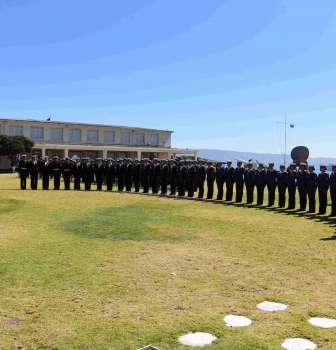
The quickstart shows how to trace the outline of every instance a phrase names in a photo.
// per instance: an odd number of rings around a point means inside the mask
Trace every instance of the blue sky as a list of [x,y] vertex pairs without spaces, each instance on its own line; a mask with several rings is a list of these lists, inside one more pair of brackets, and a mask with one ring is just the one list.
[[117,124],[174,130],[173,147],[205,148],[280,153],[276,121],[283,121],[285,115],[295,126],[290,146],[305,145],[311,150],[311,156],[336,156],[336,0],[307,0],[303,1],[283,0],[213,0],[209,1],[189,0],[1,0],[0,9],[0,117],[45,119],[50,116],[56,120]]

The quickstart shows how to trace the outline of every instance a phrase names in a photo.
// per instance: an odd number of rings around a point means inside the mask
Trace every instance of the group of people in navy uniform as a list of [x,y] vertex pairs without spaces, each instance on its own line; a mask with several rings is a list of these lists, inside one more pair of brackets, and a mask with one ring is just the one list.
[[330,216],[336,216],[336,164],[332,168],[332,173],[329,177],[325,164],[320,166],[320,172],[317,176],[314,166],[308,166],[304,163],[300,163],[298,170],[296,163],[292,163],[288,169],[282,164],[279,171],[274,169],[274,163],[269,163],[267,167],[260,162],[257,169],[253,169],[253,163],[249,162],[245,170],[241,161],[237,161],[237,167],[232,167],[232,161],[214,163],[180,158],[176,159],[157,159],[151,160],[146,158],[141,160],[127,158],[114,160],[109,158],[104,160],[100,158],[93,160],[87,158],[77,159],[73,161],[68,157],[61,159],[55,156],[51,162],[48,157],[38,159],[34,156],[28,161],[26,155],[22,155],[18,168],[22,191],[27,188],[27,177],[31,178],[31,189],[36,191],[39,178],[42,179],[42,189],[48,191],[51,179],[53,179],[54,190],[59,190],[62,177],[65,190],[70,190],[71,179],[73,179],[74,190],[80,190],[83,183],[86,191],[91,190],[92,183],[96,183],[98,192],[102,190],[103,183],[105,183],[107,191],[112,191],[115,184],[118,190],[131,192],[134,185],[134,192],[140,192],[140,187],[144,188],[142,193],[149,193],[150,187],[153,194],[167,195],[170,188],[170,196],[182,196],[194,197],[196,192],[199,199],[205,198],[205,181],[207,185],[206,199],[213,199],[215,183],[217,190],[217,201],[224,201],[224,186],[225,188],[225,201],[233,201],[234,185],[235,187],[235,203],[241,203],[245,186],[247,203],[251,205],[254,201],[254,193],[255,187],[257,194],[257,205],[263,205],[265,189],[267,186],[268,198],[268,207],[273,207],[275,203],[276,190],[278,190],[278,208],[285,208],[286,194],[288,193],[288,210],[296,208],[296,192],[298,191],[300,202],[299,211],[305,211],[309,201],[309,213],[316,213],[316,192],[318,192],[319,202],[318,214],[326,214],[327,204],[327,194],[329,189],[332,203],[332,210]]

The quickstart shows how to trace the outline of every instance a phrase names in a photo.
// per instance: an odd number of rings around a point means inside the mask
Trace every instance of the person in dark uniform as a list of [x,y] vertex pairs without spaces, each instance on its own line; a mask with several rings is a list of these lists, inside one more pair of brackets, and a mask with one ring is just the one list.
[[176,190],[178,179],[178,167],[175,160],[171,159],[170,162],[170,196],[175,196],[176,194]]
[[275,195],[277,184],[277,179],[278,171],[274,169],[274,163],[272,162],[270,163],[269,163],[267,172],[266,173],[266,183],[268,191],[268,207],[273,207],[274,205],[275,199]]
[[142,176],[142,166],[139,160],[137,159],[135,159],[134,162],[134,168],[133,179],[135,190],[135,192],[139,192],[140,190],[140,184]]
[[51,170],[53,179],[54,181],[54,190],[59,190],[60,188],[60,182],[62,165],[61,164],[58,156],[54,156]]
[[29,169],[30,167],[29,162],[27,159],[27,155],[25,154],[24,153],[21,157],[21,159],[18,166],[18,172],[20,176],[20,186],[21,190],[26,190],[26,184],[27,178],[29,175]]
[[37,190],[38,183],[39,167],[39,163],[37,160],[37,158],[35,154],[34,156],[33,154],[32,159],[29,164],[29,171],[31,179],[31,189],[33,190]]
[[244,178],[246,190],[247,200],[247,204],[252,204],[254,200],[254,193],[255,181],[254,183],[255,172],[253,169],[253,165],[250,161],[247,165],[248,167],[244,174]]
[[127,192],[131,192],[133,181],[133,163],[131,159],[129,157],[127,160],[127,165],[125,175],[125,180],[126,190]]
[[72,166],[73,166],[70,162],[70,158],[66,156],[65,161],[62,165],[62,174],[64,181],[64,189],[66,190],[70,190],[70,181],[72,174]]
[[332,203],[332,207],[331,214],[328,216],[331,217],[335,217],[336,215],[336,164],[333,164],[332,167],[332,172],[329,178],[328,185],[330,189],[330,194]]
[[236,185],[236,203],[242,203],[244,184],[244,178],[245,170],[242,166],[242,162],[241,161],[237,161],[237,168],[235,169],[234,176],[234,181]]
[[283,208],[285,207],[286,199],[287,178],[287,173],[285,170],[285,166],[286,165],[282,164],[280,166],[280,171],[277,175],[277,183],[279,198],[279,205],[278,207],[282,209]]
[[143,177],[143,193],[148,193],[149,191],[149,184],[151,173],[151,167],[149,163],[149,159],[147,158],[144,159]]
[[206,169],[204,165],[202,160],[199,160],[198,163],[197,173],[196,174],[197,178],[198,198],[200,198],[200,199],[204,197],[204,185],[206,177]]
[[295,209],[296,205],[296,196],[297,178],[296,164],[291,162],[290,166],[287,176],[287,183],[289,200],[287,209],[290,210]]
[[49,157],[45,155],[44,160],[40,164],[39,172],[42,174],[42,186],[43,190],[49,190],[49,182],[50,176],[52,172],[52,165],[50,161],[49,163]]
[[157,158],[155,158],[154,161],[153,175],[152,182],[152,193],[154,194],[158,194],[160,181],[161,171],[161,167]]
[[179,167],[178,186],[178,196],[185,196],[186,186],[187,168],[183,159],[181,160],[180,160],[178,165]]
[[85,186],[85,190],[88,191],[92,190],[91,189],[92,182],[94,177],[94,171],[95,163],[93,159],[91,160],[90,158],[86,158],[86,160],[83,171],[84,171]]
[[316,182],[318,190],[319,200],[319,210],[318,215],[323,215],[326,213],[327,205],[327,195],[328,187],[329,175],[330,174],[326,173],[327,168],[326,165],[322,164],[321,166],[320,164],[320,173],[317,178]]
[[306,181],[308,198],[309,200],[309,213],[315,213],[316,209],[316,198],[315,200],[316,194],[317,184],[316,179],[317,181],[317,174],[313,171],[315,170],[314,166],[310,165],[308,168],[308,172]]
[[227,162],[227,166],[225,169],[225,174],[226,192],[226,201],[232,201],[233,194],[234,178],[234,174],[235,170],[232,166],[232,161],[228,160]]
[[297,180],[297,184],[300,200],[300,207],[299,211],[306,211],[307,201],[307,177],[308,173],[306,170],[306,164],[304,163],[300,163],[300,169],[298,173]]
[[167,194],[167,190],[169,179],[169,171],[170,171],[167,159],[163,159],[163,163],[161,171],[161,194],[165,195]]
[[81,182],[84,182],[85,185],[86,182],[87,164],[87,160],[86,158],[82,158],[81,161]]
[[191,160],[188,160],[187,177],[187,182],[186,180],[188,195],[189,198],[194,197],[195,184],[196,178],[196,167],[192,164]]
[[107,191],[112,191],[115,174],[115,167],[113,163],[111,158],[107,158],[107,163],[104,168],[104,174],[106,181]]
[[82,165],[79,158],[77,158],[75,163],[72,168],[72,174],[74,178],[74,190],[80,190],[81,187],[80,187],[82,171]]
[[126,159],[123,160],[121,159],[118,171],[118,191],[122,192],[124,189],[125,184],[125,180],[127,168],[127,163]]
[[102,190],[102,186],[105,172],[104,166],[102,163],[102,159],[98,157],[97,162],[94,167],[94,170],[97,187],[97,190],[100,191]]
[[255,205],[263,205],[264,197],[264,192],[267,181],[266,176],[266,172],[264,168],[264,164],[259,162],[258,169],[255,173],[254,182],[257,188],[257,204]]
[[216,170],[211,162],[208,162],[208,166],[206,170],[207,184],[207,199],[213,199],[214,187],[214,182],[216,178]]
[[223,200],[224,191],[225,175],[225,170],[222,162],[217,162],[216,167],[216,184],[218,192],[217,195],[217,199],[215,200]]

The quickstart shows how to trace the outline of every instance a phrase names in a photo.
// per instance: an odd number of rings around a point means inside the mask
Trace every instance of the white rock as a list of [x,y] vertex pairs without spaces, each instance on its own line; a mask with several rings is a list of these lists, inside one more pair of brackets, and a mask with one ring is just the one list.
[[212,343],[213,341],[217,339],[218,338],[209,333],[195,332],[197,333],[190,333],[183,336],[179,337],[179,342],[185,345],[196,347],[203,347],[204,345],[208,345]]
[[287,305],[279,303],[265,301],[257,305],[257,308],[264,311],[270,312],[286,310],[287,309]]
[[321,318],[311,318],[310,320],[309,318],[309,323],[315,326],[323,328],[329,328],[336,327],[336,321],[335,319]]
[[239,327],[248,326],[252,324],[252,321],[249,319],[243,316],[227,315],[224,319],[224,321],[228,327]]
[[300,338],[293,338],[291,339],[286,339],[284,343],[283,342],[282,347],[288,350],[312,350],[316,348],[318,346],[309,340]]
[[176,273],[174,272],[172,272],[171,275],[176,276]]

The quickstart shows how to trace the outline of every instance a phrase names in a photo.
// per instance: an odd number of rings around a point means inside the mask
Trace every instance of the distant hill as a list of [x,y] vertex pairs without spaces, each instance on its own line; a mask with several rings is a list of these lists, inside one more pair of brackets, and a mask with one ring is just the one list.
[[[262,162],[266,164],[272,160],[277,168],[284,161],[283,156],[278,154],[264,153],[244,152],[240,152],[228,150],[204,149],[200,149],[198,155],[200,157],[213,160],[222,161],[232,160],[235,166],[235,159],[241,159],[248,160],[252,159],[254,161]],[[312,164],[316,167],[320,164],[331,164],[336,163],[336,158],[309,158],[307,163]],[[291,155],[287,155],[286,162],[288,164],[293,161],[290,156]]]

